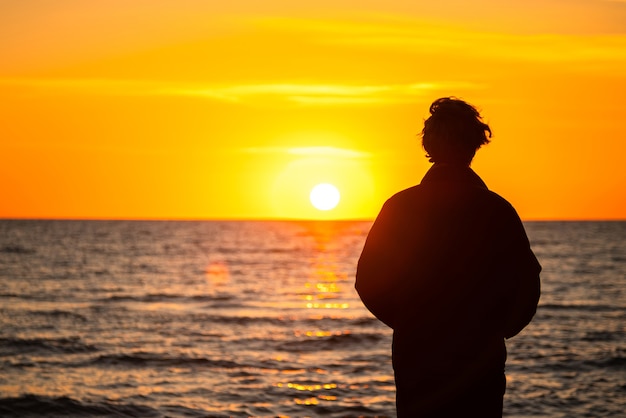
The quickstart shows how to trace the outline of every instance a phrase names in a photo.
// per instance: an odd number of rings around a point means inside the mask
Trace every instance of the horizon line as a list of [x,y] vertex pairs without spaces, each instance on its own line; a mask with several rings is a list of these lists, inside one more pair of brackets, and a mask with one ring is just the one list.
[[[367,218],[329,218],[325,219],[313,218],[281,217],[194,217],[4,217],[0,216],[0,221],[135,221],[140,222],[144,221],[167,222],[373,222],[377,217]],[[626,222],[626,218],[521,218],[522,222]]]

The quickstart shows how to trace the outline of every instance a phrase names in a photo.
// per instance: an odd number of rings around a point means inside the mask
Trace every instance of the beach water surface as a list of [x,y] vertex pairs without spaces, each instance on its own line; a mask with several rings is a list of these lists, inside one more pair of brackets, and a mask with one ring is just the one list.
[[[394,417],[395,391],[390,359],[391,331],[372,317],[359,300],[353,286],[356,263],[371,222],[248,222],[40,221],[0,220],[0,416],[277,417]],[[542,276],[543,293],[535,320],[519,335],[508,342],[506,417],[622,417],[626,404],[626,222],[533,222],[525,224],[533,247],[544,268]]]

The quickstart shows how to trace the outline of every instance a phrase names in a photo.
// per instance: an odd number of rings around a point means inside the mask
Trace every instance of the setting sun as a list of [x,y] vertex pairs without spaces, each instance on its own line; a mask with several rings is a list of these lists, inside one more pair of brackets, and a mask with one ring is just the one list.
[[316,209],[325,211],[334,209],[338,204],[340,200],[340,192],[334,185],[326,183],[321,183],[314,186],[310,193],[310,200],[312,204]]

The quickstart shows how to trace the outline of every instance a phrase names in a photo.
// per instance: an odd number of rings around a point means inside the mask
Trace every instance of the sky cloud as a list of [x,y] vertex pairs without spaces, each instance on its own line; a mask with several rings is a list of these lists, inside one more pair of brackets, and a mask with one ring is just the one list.
[[163,91],[164,94],[169,94],[198,96],[234,102],[239,102],[261,97],[265,100],[273,98],[294,103],[312,105],[401,103],[414,101],[416,96],[423,96],[434,90],[449,88],[477,89],[483,87],[477,84],[462,82],[434,82],[430,83],[395,84],[389,85],[351,85],[329,84],[263,84],[205,88],[197,88],[170,90]]
[[315,147],[252,147],[243,149],[243,152],[255,154],[274,154],[293,155],[307,157],[327,157],[349,159],[367,158],[371,156],[371,154],[366,152],[343,148],[328,146],[319,146]]
[[365,152],[328,146],[322,147],[304,147],[290,148],[286,151],[290,154],[306,156],[329,156],[347,158],[365,158],[370,156],[370,154]]
[[[358,20],[261,17],[255,23],[264,29],[288,33],[294,36],[309,34],[311,39],[321,44],[350,46],[366,49],[389,50],[400,50],[408,53],[431,54],[450,54],[495,57],[526,61],[543,61],[558,62],[597,59],[626,62],[626,33],[561,33],[550,31],[544,31],[538,33],[476,28],[457,23],[438,21],[427,21],[418,18],[393,15],[365,15]],[[604,0],[625,2],[626,0]]]
[[418,97],[430,94],[432,91],[446,89],[479,89],[484,87],[478,84],[465,82],[428,82],[404,84],[376,85],[318,84],[292,84],[288,83],[248,84],[221,86],[191,85],[137,80],[95,79],[20,79],[6,78],[0,80],[0,86],[12,86],[88,94],[127,95],[193,96],[234,103],[261,100],[265,102],[280,101],[306,105],[352,105],[385,104],[412,102]]

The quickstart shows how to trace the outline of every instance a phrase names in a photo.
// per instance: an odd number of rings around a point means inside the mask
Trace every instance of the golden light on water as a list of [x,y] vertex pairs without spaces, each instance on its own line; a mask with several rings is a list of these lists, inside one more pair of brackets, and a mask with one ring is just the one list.
[[294,399],[294,402],[299,405],[315,405],[319,404],[319,402],[317,398],[311,397],[313,398],[301,399],[297,399],[299,398]]
[[[275,387],[292,389],[301,392],[315,392],[335,389],[339,386],[333,383],[321,384],[311,384],[311,385],[289,382],[287,383],[279,383],[275,384]],[[318,405],[320,401],[337,401],[337,396],[332,395],[318,394],[320,395],[303,398],[294,398],[294,403],[301,405]]]
[[214,261],[209,263],[205,269],[205,276],[208,283],[218,286],[222,286],[227,284],[230,279],[230,274],[228,266],[226,262],[222,261]]
[[351,306],[347,303],[308,303],[307,302],[306,307],[310,309],[347,309]]
[[351,332],[346,330],[347,331],[333,331],[335,332],[329,331],[316,330],[314,331],[299,331],[297,330],[293,332],[295,336],[318,337],[325,337],[345,335],[351,334]]
[[314,391],[334,389],[337,388],[337,384],[332,383],[328,384],[321,384],[307,385],[295,383],[279,383],[275,386],[280,387],[285,387],[296,390],[301,391]]

